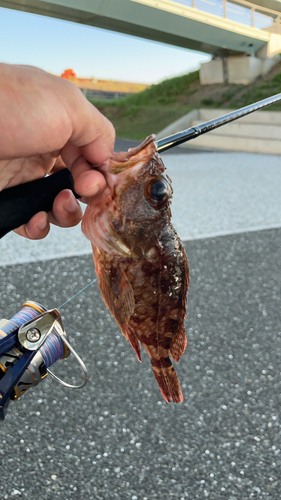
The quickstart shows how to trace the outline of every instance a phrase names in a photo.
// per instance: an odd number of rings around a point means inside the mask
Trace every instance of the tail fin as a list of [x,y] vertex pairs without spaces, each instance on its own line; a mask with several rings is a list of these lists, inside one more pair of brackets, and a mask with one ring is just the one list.
[[152,359],[151,362],[154,374],[162,394],[165,400],[169,403],[172,401],[178,403],[183,401],[183,397],[181,387],[175,370],[171,362],[169,357],[166,358]]
[[170,350],[170,353],[173,358],[176,362],[179,361],[179,360],[181,356],[184,352],[187,344],[187,340],[185,332],[184,327],[182,324],[173,340]]

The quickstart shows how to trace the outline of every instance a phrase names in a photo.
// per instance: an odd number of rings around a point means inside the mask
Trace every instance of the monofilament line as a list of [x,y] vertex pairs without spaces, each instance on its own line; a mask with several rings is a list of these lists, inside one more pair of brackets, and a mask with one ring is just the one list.
[[61,309],[63,307],[74,298],[86,289],[91,285],[96,282],[98,278],[96,278],[93,280],[87,285],[83,288],[70,298],[67,301],[57,308],[57,309]]

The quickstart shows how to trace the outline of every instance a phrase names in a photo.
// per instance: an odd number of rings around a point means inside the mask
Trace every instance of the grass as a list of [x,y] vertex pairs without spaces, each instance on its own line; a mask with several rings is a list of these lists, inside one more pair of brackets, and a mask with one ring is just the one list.
[[[260,77],[253,83],[247,86],[222,84],[218,85],[201,86],[199,79],[199,70],[185,75],[165,80],[159,84],[154,85],[140,93],[129,96],[123,99],[117,99],[110,101],[93,101],[94,105],[106,116],[111,120],[116,130],[117,137],[138,140],[142,140],[152,133],[157,133],[168,125],[193,109],[202,107],[215,108],[231,108],[236,109],[281,92],[281,72],[276,72],[276,68],[272,75],[264,78]],[[266,109],[281,110],[281,103]]]
[[188,112],[193,109],[193,106],[181,104],[178,100],[190,94],[190,85],[195,82],[199,82],[199,72],[195,71],[186,75],[166,80],[157,85],[153,85],[149,88],[140,93],[129,96],[123,99],[117,99],[110,101],[93,101],[93,104],[115,125],[117,137],[138,140],[143,140],[146,136],[159,131]]
[[157,85],[153,85],[144,91],[121,100],[116,100],[112,101],[112,106],[122,106],[126,107],[129,105],[142,106],[151,106],[155,107],[160,106],[169,106],[177,102],[177,97],[183,95],[188,92],[190,84],[199,81],[199,70],[185,75],[165,80]]
[[161,130],[171,123],[179,118],[184,114],[189,112],[192,109],[188,107],[179,108],[150,106],[133,106],[131,105],[127,107],[97,106],[100,110],[115,126],[117,137],[138,140],[142,140],[149,135]]

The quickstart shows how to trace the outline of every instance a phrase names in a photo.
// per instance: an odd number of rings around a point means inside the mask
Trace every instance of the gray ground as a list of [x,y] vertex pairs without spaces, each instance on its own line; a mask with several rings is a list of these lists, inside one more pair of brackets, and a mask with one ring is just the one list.
[[[261,155],[255,155],[244,153],[223,153],[219,152],[207,153],[190,153],[187,148],[180,148],[181,154],[164,154],[163,159],[167,167],[167,171],[173,182],[174,195],[172,206],[173,219],[179,234],[184,241],[220,235],[252,231],[266,228],[281,227],[281,198],[280,194],[281,178],[280,160],[279,156]],[[0,265],[49,259],[68,256],[90,254],[91,246],[82,233],[79,225],[73,228],[63,229],[54,226],[46,239],[37,242],[20,238],[12,232],[0,241]],[[126,144],[121,144],[122,149],[126,149]]]
[[[234,500],[247,498],[280,500],[281,434],[280,396],[281,388],[280,368],[281,346],[280,295],[280,256],[281,228],[254,231],[254,227],[280,225],[277,188],[280,184],[277,158],[272,156],[265,169],[255,161],[251,177],[241,180],[242,194],[238,195],[238,186],[232,179],[230,188],[217,189],[217,219],[221,225],[224,211],[230,216],[241,202],[242,210],[231,219],[227,230],[236,234],[204,238],[206,220],[216,223],[213,201],[196,213],[188,220],[202,231],[197,238],[185,242],[191,270],[191,286],[189,294],[186,327],[188,342],[187,350],[176,367],[183,388],[184,404],[168,405],[162,398],[145,353],[141,365],[101,300],[97,284],[92,285],[62,309],[65,328],[72,343],[84,360],[90,372],[90,382],[82,391],[69,391],[48,378],[15,403],[11,402],[9,412],[0,430],[1,477],[0,482],[0,498],[51,499],[128,499],[132,500],[204,498]],[[46,260],[31,256],[29,263],[0,267],[1,317],[11,317],[28,297],[50,307],[57,307],[95,277],[91,255],[84,255]],[[207,190],[220,180],[220,172],[225,176],[224,166],[229,174],[245,163],[243,155],[225,155],[221,170],[217,170],[213,154],[204,156],[201,179]],[[74,373],[79,377],[79,369],[70,360],[57,362],[56,372],[71,380]],[[190,203],[189,194],[195,198],[204,192],[197,179],[191,191],[182,190],[182,202],[175,193],[174,203]],[[196,176],[195,165],[191,168],[187,163],[191,177]],[[247,228],[242,214],[249,207],[246,219]],[[257,188],[259,195],[253,200]],[[233,208],[227,212],[229,202]],[[261,178],[259,187],[255,180]]]

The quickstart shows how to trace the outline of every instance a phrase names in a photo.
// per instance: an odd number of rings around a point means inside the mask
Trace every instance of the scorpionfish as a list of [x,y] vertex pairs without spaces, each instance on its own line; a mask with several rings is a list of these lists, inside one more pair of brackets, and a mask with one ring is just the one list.
[[104,174],[107,184],[105,191],[98,197],[91,200],[86,209],[82,224],[82,230],[92,244],[95,267],[103,300],[116,320],[123,334],[129,341],[141,362],[141,344],[148,353],[156,380],[166,401],[182,402],[183,398],[181,387],[170,357],[177,361],[184,352],[187,342],[184,327],[184,321],[186,313],[186,299],[189,282],[189,269],[184,247],[172,224],[170,207],[172,194],[171,180],[163,173],[166,169],[156,149],[155,136],[149,136],[142,144],[124,153],[115,153],[112,158],[97,168]]

